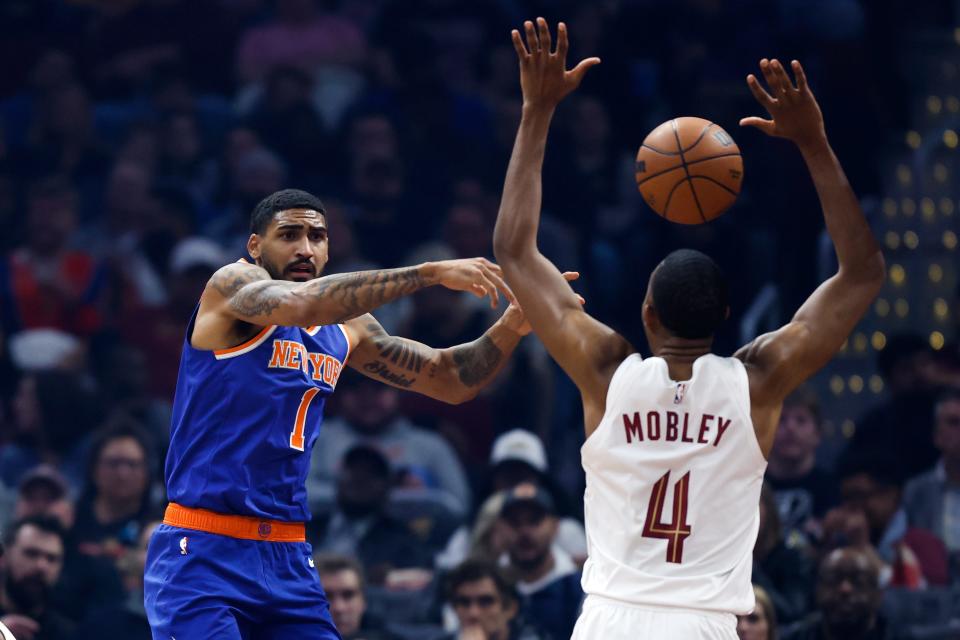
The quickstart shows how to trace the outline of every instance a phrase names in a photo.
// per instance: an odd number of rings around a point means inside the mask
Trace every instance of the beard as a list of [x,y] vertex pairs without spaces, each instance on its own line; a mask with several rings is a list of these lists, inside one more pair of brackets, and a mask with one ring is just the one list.
[[524,555],[522,558],[513,552],[509,553],[511,563],[518,569],[524,572],[531,571],[540,566],[545,560],[550,552],[550,547],[532,555]]
[[4,581],[6,592],[12,602],[21,612],[33,612],[45,608],[50,596],[51,588],[40,575],[30,575],[15,581],[9,573],[5,577]]

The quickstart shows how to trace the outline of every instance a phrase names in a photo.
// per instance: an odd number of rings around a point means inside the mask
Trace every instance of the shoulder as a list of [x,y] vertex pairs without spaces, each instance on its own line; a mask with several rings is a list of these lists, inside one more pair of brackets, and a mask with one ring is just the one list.
[[261,267],[245,262],[235,262],[219,268],[211,277],[206,286],[206,291],[213,291],[225,298],[229,298],[246,285],[258,281],[271,279],[269,273]]
[[906,483],[904,491],[905,495],[912,495],[929,491],[937,486],[938,480],[935,469],[931,469],[912,478]]

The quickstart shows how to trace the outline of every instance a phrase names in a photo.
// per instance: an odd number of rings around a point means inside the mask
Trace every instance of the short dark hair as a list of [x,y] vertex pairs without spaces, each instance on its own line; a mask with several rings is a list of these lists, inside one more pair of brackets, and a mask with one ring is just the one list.
[[818,396],[811,386],[807,385],[802,385],[795,390],[784,399],[783,404],[783,408],[792,407],[798,407],[807,409],[811,414],[816,425],[819,431],[821,425],[822,415]]
[[326,574],[338,573],[344,571],[351,571],[355,573],[359,580],[361,589],[364,589],[365,579],[363,569],[358,560],[352,557],[348,556],[330,553],[319,553],[314,556],[316,568],[319,574],[323,575]]
[[727,284],[719,266],[708,256],[696,250],[682,249],[670,253],[655,270],[651,287],[653,304],[662,325],[671,333],[680,338],[691,339],[707,338],[713,335],[726,316],[728,304]]
[[452,570],[447,576],[445,582],[445,591],[447,600],[452,601],[456,594],[457,589],[465,583],[474,582],[488,578],[494,582],[501,599],[505,603],[517,600],[517,593],[513,581],[495,565],[486,561],[475,559],[468,559]]
[[363,444],[358,444],[346,452],[343,457],[341,464],[341,468],[352,467],[366,467],[378,478],[389,479],[391,472],[389,461],[381,451],[375,447]]
[[65,544],[66,536],[66,531],[60,521],[55,517],[48,515],[34,515],[19,520],[9,527],[4,536],[4,543],[8,548],[14,544],[20,531],[27,526],[32,526],[45,533],[53,534],[60,538],[61,543]]
[[900,460],[894,453],[876,450],[849,450],[839,457],[837,477],[841,481],[856,475],[863,474],[873,479],[878,485],[886,487],[902,488],[907,479],[907,473]]
[[251,233],[263,234],[273,219],[274,215],[281,211],[298,208],[313,209],[325,215],[325,209],[320,199],[305,191],[297,189],[283,189],[263,198],[256,206],[251,215]]

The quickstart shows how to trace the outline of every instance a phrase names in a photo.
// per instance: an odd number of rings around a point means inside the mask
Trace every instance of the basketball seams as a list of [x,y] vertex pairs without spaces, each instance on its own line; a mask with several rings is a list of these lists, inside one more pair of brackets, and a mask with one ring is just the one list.
[[[663,212],[658,214],[666,220],[670,221],[668,214],[670,204],[676,190],[688,180],[684,178],[681,178],[674,184],[669,193],[663,208]],[[691,182],[691,192],[693,191]]]
[[[685,148],[682,147],[679,139],[679,135],[677,135],[678,149],[679,147],[681,156],[685,152],[691,151],[695,147],[701,142],[711,127],[716,125],[710,121],[703,129],[700,134],[696,139],[689,147]],[[674,130],[676,134],[677,128],[674,123]]]
[[[638,188],[649,180],[656,178],[683,167],[683,164],[679,164],[650,175],[637,182]],[[716,159],[729,157],[740,156],[740,153],[726,153],[724,154],[719,154],[687,162],[687,166],[690,166]]]
[[[672,129],[677,142],[677,147],[682,150],[679,154],[686,177],[686,180],[690,182],[691,191],[693,198],[703,222],[706,223],[707,221],[695,189],[693,185],[688,167],[683,155],[682,146],[680,140],[676,118],[671,121]],[[666,219],[668,212],[668,207],[664,208],[664,216]]]
[[694,175],[689,178],[691,182],[691,188],[693,188],[692,183],[693,179],[701,179],[715,184],[731,194],[735,196],[739,196],[739,192],[736,192],[714,178],[709,176],[699,175]]

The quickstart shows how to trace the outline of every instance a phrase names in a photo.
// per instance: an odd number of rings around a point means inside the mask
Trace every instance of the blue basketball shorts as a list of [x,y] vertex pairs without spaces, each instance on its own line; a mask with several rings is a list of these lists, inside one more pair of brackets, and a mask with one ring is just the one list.
[[240,539],[162,524],[154,532],[148,547],[144,580],[144,603],[154,640],[342,640],[330,616],[328,604],[313,564],[311,546],[304,542],[276,542]]

